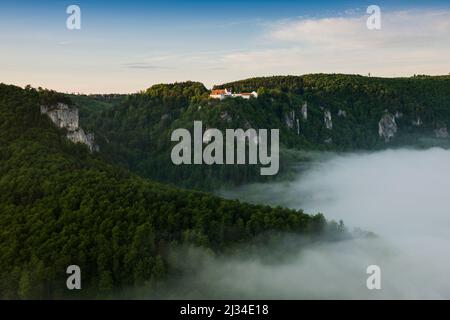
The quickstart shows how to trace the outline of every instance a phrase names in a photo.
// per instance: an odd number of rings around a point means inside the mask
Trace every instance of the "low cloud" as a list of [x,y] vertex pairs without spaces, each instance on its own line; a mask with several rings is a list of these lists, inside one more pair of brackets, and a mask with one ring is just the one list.
[[[179,261],[181,266],[193,269],[192,274],[176,281],[168,296],[181,298],[290,299],[433,299],[450,298],[450,280],[447,273],[450,268],[450,256],[447,251],[450,246],[450,199],[447,194],[450,189],[450,151],[435,148],[428,150],[400,150],[361,154],[351,154],[328,157],[314,164],[294,180],[289,182],[250,185],[223,193],[228,197],[304,209],[308,212],[323,212],[327,218],[343,219],[348,227],[359,226],[379,234],[377,238],[359,239],[330,243],[306,244],[299,238],[288,236],[262,256],[273,258],[268,260],[256,254],[252,255],[237,253],[216,257],[202,251],[187,251]],[[368,290],[366,286],[366,268],[370,265],[378,265],[381,269],[381,290]]]
[[385,48],[410,46],[417,49],[425,42],[449,47],[449,41],[439,42],[450,37],[450,11],[427,11],[417,11],[381,12],[381,30],[369,30],[366,25],[368,15],[356,17],[337,17],[317,19],[307,19],[296,21],[291,21],[274,24],[269,31],[267,37],[271,40],[295,43],[344,48]]
[[419,73],[434,74],[446,74],[450,70],[442,69],[446,65],[450,65],[450,10],[432,10],[412,11],[382,12],[382,30],[369,30],[366,25],[367,15],[334,17],[315,19],[310,18],[277,22],[268,25],[262,41],[266,47],[256,50],[227,54],[223,58],[226,63],[235,68],[263,72],[267,74],[288,73],[312,73],[319,72],[366,73],[371,72],[376,75],[388,76],[411,75]]

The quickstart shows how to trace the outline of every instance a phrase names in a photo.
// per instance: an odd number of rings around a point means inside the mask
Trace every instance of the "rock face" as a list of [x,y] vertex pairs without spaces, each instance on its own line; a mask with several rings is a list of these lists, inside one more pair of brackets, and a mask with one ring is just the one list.
[[161,117],[161,121],[163,122],[169,120],[170,118],[170,114],[163,114]]
[[397,125],[395,121],[395,116],[393,116],[389,113],[386,112],[382,117],[380,121],[379,122],[379,135],[380,137],[385,139],[385,142],[389,142],[395,135],[397,131]]
[[415,120],[412,121],[412,125],[419,127],[422,126],[423,123],[420,117],[417,117],[417,120],[413,121]]
[[75,130],[79,127],[79,120],[78,109],[74,108],[70,108],[67,104],[59,103],[55,106],[40,106],[41,114],[47,114],[52,121],[60,128],[65,128],[70,131]]
[[330,130],[331,130],[333,126],[332,122],[331,113],[329,110],[325,110],[324,113],[324,123],[326,128]]
[[339,117],[343,117],[346,118],[347,116],[347,114],[345,110],[343,110],[339,109],[338,111],[338,115]]
[[287,127],[291,129],[294,127],[295,116],[295,112],[293,110],[285,115],[285,122]]
[[303,120],[305,120],[306,121],[308,117],[308,109],[307,102],[305,102],[301,108],[301,114],[303,118]]
[[67,134],[66,137],[71,141],[75,143],[80,143],[84,144],[88,146],[91,152],[100,151],[94,140],[94,134],[90,133],[86,134],[83,129],[79,125],[79,120],[78,109],[67,105],[62,103],[59,103],[54,106],[40,106],[41,114],[46,114],[59,128],[63,128],[67,130]]
[[447,127],[440,127],[442,128],[435,129],[435,132],[436,138],[444,139],[448,138],[449,134],[448,133]]
[[94,134],[90,133],[86,134],[82,128],[78,128],[78,129],[73,131],[69,131],[67,134],[67,138],[73,142],[75,143],[79,143],[86,144],[92,152],[95,151],[99,151],[97,146],[95,144]]
[[297,130],[297,135],[300,135],[300,125],[298,117],[296,120]]

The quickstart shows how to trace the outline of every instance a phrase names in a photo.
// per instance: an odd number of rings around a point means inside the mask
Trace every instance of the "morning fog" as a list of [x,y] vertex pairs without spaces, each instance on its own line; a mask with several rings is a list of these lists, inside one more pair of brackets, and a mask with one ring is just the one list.
[[[315,161],[292,180],[274,183],[254,184],[221,192],[224,196],[257,203],[280,205],[313,213],[322,212],[327,219],[343,220],[348,228],[359,227],[375,233],[378,237],[364,238],[328,243],[324,242],[306,246],[301,237],[287,236],[266,255],[277,257],[277,263],[269,263],[257,256],[242,255],[238,252],[223,256],[214,256],[206,252],[197,253],[187,252],[180,263],[191,266],[196,273],[177,282],[174,297],[208,298],[285,299],[431,299],[450,298],[450,279],[448,275],[450,268],[450,210],[450,151],[437,148],[425,150],[390,150],[372,153],[356,153],[340,155],[323,154],[315,157]],[[381,271],[381,290],[369,290],[366,284],[368,278],[367,269],[369,265],[378,265]],[[299,248],[293,251],[285,248]]]

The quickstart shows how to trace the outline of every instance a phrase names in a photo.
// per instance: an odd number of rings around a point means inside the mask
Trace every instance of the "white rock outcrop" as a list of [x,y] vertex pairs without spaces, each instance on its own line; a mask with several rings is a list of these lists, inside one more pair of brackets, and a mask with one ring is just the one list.
[[347,114],[345,110],[343,110],[339,109],[338,112],[338,116],[341,117],[346,118],[347,116]]
[[301,108],[301,114],[303,118],[303,120],[305,120],[306,121],[308,117],[308,106],[306,101]]
[[389,142],[395,135],[397,131],[397,125],[395,120],[395,116],[391,115],[390,113],[386,112],[382,117],[379,122],[379,135],[380,137],[385,139],[385,142]]
[[449,137],[449,136],[448,132],[447,127],[442,127],[434,130],[435,132],[436,138],[443,139],[445,139]]
[[291,129],[294,128],[295,117],[295,113],[293,110],[285,115],[285,122],[287,127]]
[[419,115],[415,121],[413,119],[412,124],[413,125],[418,127],[422,126],[423,123],[420,117]]
[[333,125],[332,121],[331,112],[329,110],[325,110],[324,113],[324,123],[326,128],[330,130],[332,129]]
[[77,108],[72,108],[65,104],[58,102],[56,106],[45,106],[43,104],[40,108],[42,114],[47,114],[50,119],[60,128],[65,128],[69,130],[75,130],[79,128],[79,117]]
[[395,118],[398,119],[402,118],[403,117],[403,113],[398,111],[397,111],[395,115]]
[[94,134],[90,133],[85,133],[83,129],[79,125],[79,118],[78,109],[67,105],[62,103],[56,103],[58,104],[51,106],[40,105],[41,114],[46,114],[52,121],[56,125],[60,128],[63,128],[67,130],[67,134],[66,137],[71,141],[75,143],[80,143],[84,144],[88,146],[91,152],[95,152],[100,151],[98,147],[95,143]]

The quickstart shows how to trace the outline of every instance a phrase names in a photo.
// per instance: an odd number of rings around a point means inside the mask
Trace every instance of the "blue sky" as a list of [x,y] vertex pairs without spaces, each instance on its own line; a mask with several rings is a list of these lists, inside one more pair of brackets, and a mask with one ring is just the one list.
[[[242,1],[232,0],[224,2],[194,1],[28,1],[16,0],[0,2],[0,82],[45,87],[68,92],[136,92],[156,83],[190,80],[201,81],[208,86],[241,78],[279,74],[299,74],[319,72],[370,73],[381,76],[409,76],[416,73],[447,74],[450,70],[450,5],[447,1],[286,1]],[[373,3],[380,6],[382,14],[382,30],[369,31],[365,24],[367,17],[366,8]],[[71,3],[81,7],[81,30],[67,30],[66,25],[66,9]]]

